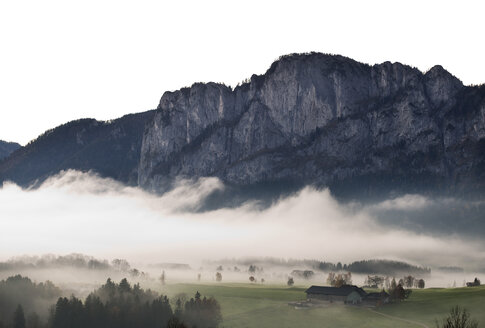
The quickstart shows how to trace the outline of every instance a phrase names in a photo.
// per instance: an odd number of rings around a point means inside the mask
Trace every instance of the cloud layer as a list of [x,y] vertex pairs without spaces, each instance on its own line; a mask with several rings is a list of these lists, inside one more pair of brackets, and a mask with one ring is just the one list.
[[[455,200],[433,200],[417,195],[410,195],[376,204],[339,204],[327,190],[319,191],[308,187],[294,195],[281,199],[265,210],[249,202],[237,208],[227,208],[204,212],[196,211],[211,192],[224,189],[224,185],[214,177],[195,181],[179,181],[175,189],[161,196],[150,194],[139,189],[122,185],[112,180],[101,178],[94,174],[68,171],[46,180],[39,189],[23,190],[14,184],[7,183],[0,191],[0,260],[24,254],[66,253],[78,252],[100,257],[122,257],[138,263],[172,262],[199,262],[205,259],[215,259],[227,257],[268,256],[287,258],[311,258],[329,261],[347,261],[376,258],[405,260],[422,265],[454,265],[475,266],[485,258],[484,246],[479,237],[471,238],[469,234],[460,230],[433,232],[430,225],[415,221],[413,215],[427,213],[448,204],[455,208],[464,204]],[[397,214],[408,219],[404,223]]]

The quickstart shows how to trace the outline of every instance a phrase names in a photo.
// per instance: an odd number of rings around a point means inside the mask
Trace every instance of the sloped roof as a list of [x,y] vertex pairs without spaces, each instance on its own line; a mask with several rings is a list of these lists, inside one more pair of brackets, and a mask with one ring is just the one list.
[[377,293],[376,292],[367,294],[365,297],[366,300],[379,300],[384,299],[390,296],[389,295],[389,294],[384,291]]
[[305,293],[310,294],[332,295],[333,296],[347,296],[354,291],[356,292],[362,297],[366,296],[367,294],[363,289],[353,285],[344,285],[341,287],[332,287],[316,286],[312,286],[305,291]]

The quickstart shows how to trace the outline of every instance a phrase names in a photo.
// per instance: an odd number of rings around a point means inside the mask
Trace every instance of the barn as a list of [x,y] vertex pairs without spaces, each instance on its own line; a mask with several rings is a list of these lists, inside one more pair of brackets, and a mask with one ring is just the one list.
[[367,294],[363,289],[353,285],[344,285],[340,287],[334,287],[312,286],[305,291],[307,295],[307,299],[310,301],[317,301],[338,302],[342,302],[346,304],[360,304]]

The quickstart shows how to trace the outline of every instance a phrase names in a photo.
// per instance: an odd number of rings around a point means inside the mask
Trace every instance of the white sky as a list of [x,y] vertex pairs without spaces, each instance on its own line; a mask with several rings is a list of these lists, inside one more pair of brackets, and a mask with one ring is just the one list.
[[155,108],[164,91],[177,89],[197,81],[224,82],[233,86],[254,73],[262,74],[279,55],[295,52],[315,51],[340,54],[371,64],[388,60],[401,62],[426,70],[439,63],[467,84],[485,83],[485,45],[483,41],[485,29],[485,2],[481,1],[265,1],[106,1],[0,0],[0,139],[26,143],[48,129],[71,120],[86,117],[107,119]]

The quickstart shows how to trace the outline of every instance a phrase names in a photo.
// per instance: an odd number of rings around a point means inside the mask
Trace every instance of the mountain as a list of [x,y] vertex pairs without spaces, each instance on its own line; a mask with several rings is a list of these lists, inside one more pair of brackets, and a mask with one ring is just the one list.
[[[234,88],[215,83],[195,83],[191,87],[164,93],[156,111],[130,115],[110,122],[80,120],[55,128],[16,152],[0,165],[0,180],[12,180],[24,186],[67,168],[96,171],[102,175],[153,191],[164,191],[177,177],[192,178],[217,176],[228,185],[228,190],[236,190],[256,198],[262,190],[271,194],[310,184],[320,187],[329,186],[333,194],[340,197],[379,197],[391,194],[414,193],[436,193],[456,195],[485,194],[485,86],[467,86],[439,65],[424,73],[415,68],[398,63],[364,64],[342,56],[313,53],[287,55],[274,62],[265,74],[252,76],[248,81]],[[218,197],[232,197],[227,193]]]
[[13,152],[19,148],[21,147],[18,143],[12,142],[7,142],[0,140],[0,160],[1,160],[7,157]]
[[66,169],[75,169],[83,171],[94,171],[105,177],[110,177],[130,185],[137,185],[137,175],[143,131],[147,121],[153,117],[154,111],[143,112],[143,113],[127,115],[112,121],[104,122],[91,119],[84,119],[73,121],[46,132],[35,140],[18,150],[3,162],[0,163],[0,181],[11,180],[25,187],[36,182],[41,182],[50,176]]
[[284,56],[272,64],[265,74],[252,76],[249,81],[232,89],[222,84],[198,83],[174,92],[166,92],[162,97],[153,120],[149,124],[143,138],[138,178],[139,185],[150,190],[158,190],[175,177],[192,177],[215,176],[232,185],[242,186],[278,183],[329,186],[334,194],[346,197],[408,192],[473,193],[485,191],[485,86],[466,86],[439,65],[424,73],[413,67],[389,62],[371,66],[340,56],[313,53]]

